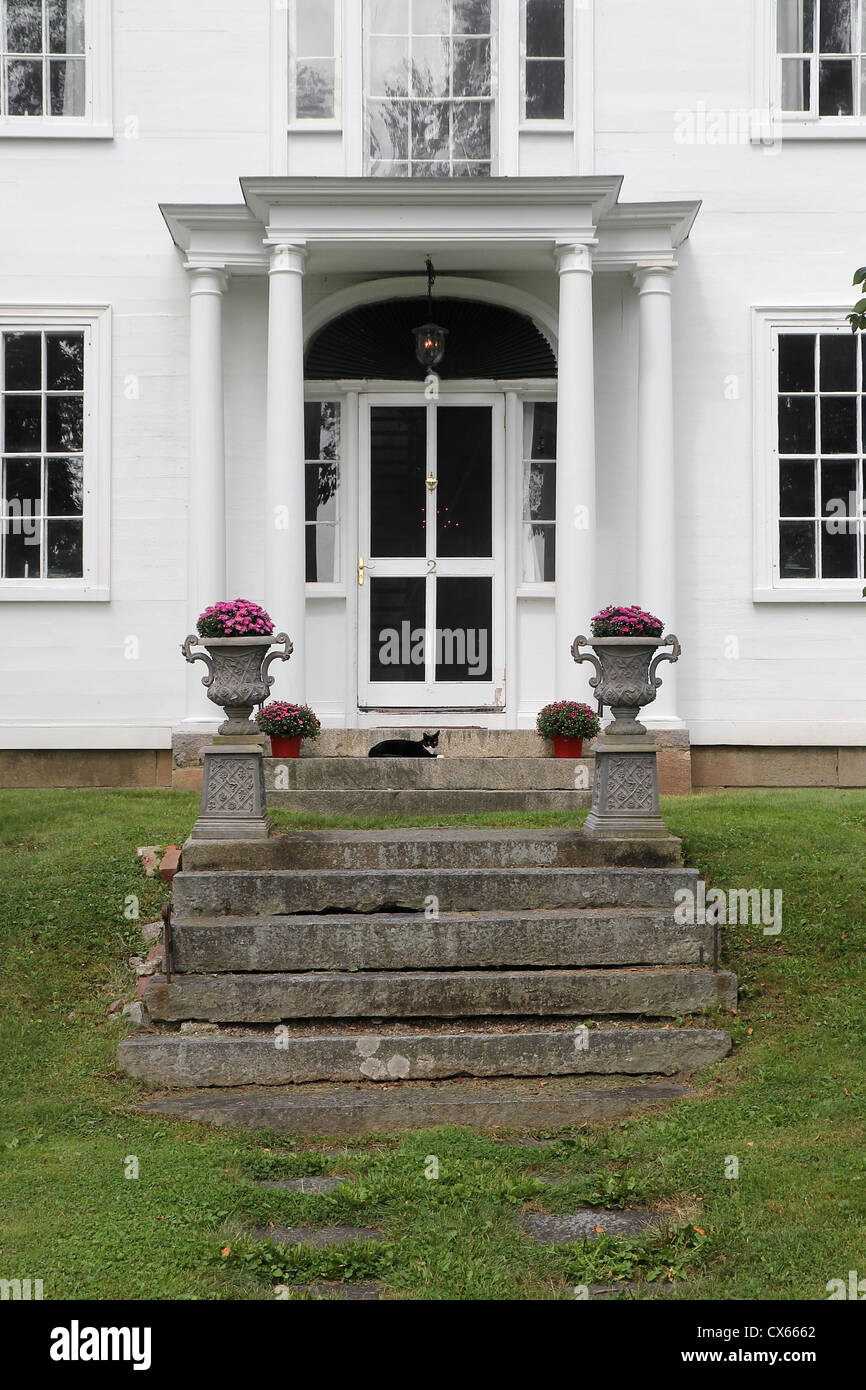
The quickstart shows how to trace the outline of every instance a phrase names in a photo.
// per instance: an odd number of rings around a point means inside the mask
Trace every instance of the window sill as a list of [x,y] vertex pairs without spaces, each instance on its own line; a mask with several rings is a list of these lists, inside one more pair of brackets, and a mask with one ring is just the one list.
[[62,118],[19,118],[0,120],[0,139],[101,139],[106,140],[114,138],[113,126],[108,123],[92,123],[83,120],[75,123],[64,122]]
[[520,133],[548,133],[573,134],[574,126],[572,121],[565,119],[550,119],[528,120],[524,119],[519,126]]
[[760,128],[753,130],[750,136],[752,145],[765,145],[771,142],[784,144],[785,141],[866,140],[866,121],[853,118],[822,118],[806,121],[793,121],[777,118]]
[[307,133],[342,133],[343,125],[341,120],[326,119],[318,120],[306,120],[290,121],[287,125],[287,129],[290,134],[298,132]]
[[525,583],[517,587],[517,599],[549,599],[555,596],[555,582],[540,581],[532,583]]
[[[842,585],[805,583],[801,587],[753,588],[752,603],[859,603],[864,604],[862,580]],[[794,586],[799,582],[793,581]]]
[[0,584],[0,602],[104,602],[110,600],[110,592],[107,586],[85,586],[81,584],[64,584],[60,581],[42,580],[27,581],[3,580]]
[[346,598],[346,586],[341,583],[307,582],[305,586],[305,594],[307,598],[321,599]]

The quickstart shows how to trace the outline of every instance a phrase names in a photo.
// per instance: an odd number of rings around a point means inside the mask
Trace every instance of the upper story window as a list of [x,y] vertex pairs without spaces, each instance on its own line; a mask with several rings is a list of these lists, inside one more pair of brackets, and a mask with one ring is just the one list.
[[367,172],[383,176],[489,176],[492,170],[495,85],[495,38],[492,0],[365,0],[365,89]]
[[2,114],[8,117],[84,117],[86,113],[86,95],[85,0],[2,0]]
[[805,118],[866,118],[866,0],[776,0],[776,44],[779,79],[777,103],[780,112]]
[[34,310],[25,314],[0,312],[0,598],[106,597],[107,535],[100,533],[100,520],[107,520],[108,443],[110,426],[107,416],[108,376],[106,311],[80,312],[68,317],[50,310]]
[[568,58],[571,40],[570,21],[573,7],[564,0],[523,0],[521,41],[523,60],[522,100],[524,122],[562,121],[568,118],[570,75]]
[[0,0],[0,136],[38,136],[107,137],[111,136],[110,89],[110,0]]
[[289,77],[289,123],[294,126],[320,128],[324,125],[338,126],[340,118],[340,25],[342,5],[339,0],[293,0],[289,15],[290,30],[289,35],[290,68]]

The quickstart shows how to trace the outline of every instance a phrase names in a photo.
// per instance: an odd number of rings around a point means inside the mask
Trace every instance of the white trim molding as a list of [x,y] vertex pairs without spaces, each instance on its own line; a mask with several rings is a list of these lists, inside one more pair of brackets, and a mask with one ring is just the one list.
[[783,580],[779,573],[779,509],[777,404],[778,364],[777,338],[780,331],[842,332],[851,335],[845,317],[851,305],[825,304],[820,306],[752,307],[753,403],[753,603],[863,603],[864,578]]
[[55,330],[83,331],[85,336],[84,395],[84,496],[83,529],[84,573],[81,579],[0,580],[0,601],[83,602],[109,600],[111,448],[112,439],[111,418],[111,309],[107,306],[79,306],[7,305],[0,306],[0,332],[12,330],[41,332]]
[[3,116],[0,110],[0,139],[112,139],[114,134],[112,104],[112,51],[111,0],[85,0],[85,114],[80,117],[50,116]]

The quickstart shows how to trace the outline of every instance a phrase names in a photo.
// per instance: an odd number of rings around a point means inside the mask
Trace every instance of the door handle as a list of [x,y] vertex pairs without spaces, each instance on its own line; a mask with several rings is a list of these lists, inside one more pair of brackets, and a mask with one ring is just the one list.
[[358,556],[358,586],[363,588],[366,572],[369,568],[371,570],[376,567],[365,561],[364,556]]

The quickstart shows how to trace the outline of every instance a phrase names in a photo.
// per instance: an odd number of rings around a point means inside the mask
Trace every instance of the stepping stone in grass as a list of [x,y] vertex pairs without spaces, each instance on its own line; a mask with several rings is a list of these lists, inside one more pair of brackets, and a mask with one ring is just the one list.
[[304,1176],[290,1180],[265,1180],[256,1182],[257,1188],[281,1190],[300,1193],[331,1193],[349,1180],[339,1176]]
[[519,1219],[520,1226],[534,1239],[543,1245],[556,1245],[578,1240],[597,1239],[600,1234],[616,1236],[633,1236],[650,1227],[659,1225],[663,1219],[661,1214],[645,1209],[612,1211],[587,1208],[568,1214],[527,1214]]
[[595,1284],[589,1286],[589,1300],[606,1301],[620,1298],[623,1294],[636,1295],[643,1295],[648,1298],[654,1299],[670,1297],[676,1291],[676,1285],[670,1284],[655,1283],[642,1285],[636,1282],[625,1282],[607,1286]]
[[372,1228],[358,1228],[350,1226],[335,1225],[316,1229],[307,1227],[288,1227],[278,1226],[254,1229],[248,1233],[252,1240],[269,1240],[281,1245],[300,1245],[317,1249],[354,1242],[380,1241],[384,1239],[383,1231]]
[[314,1299],[346,1301],[381,1301],[381,1284],[371,1283],[345,1284],[324,1283],[305,1285],[287,1285],[291,1294],[305,1294]]

